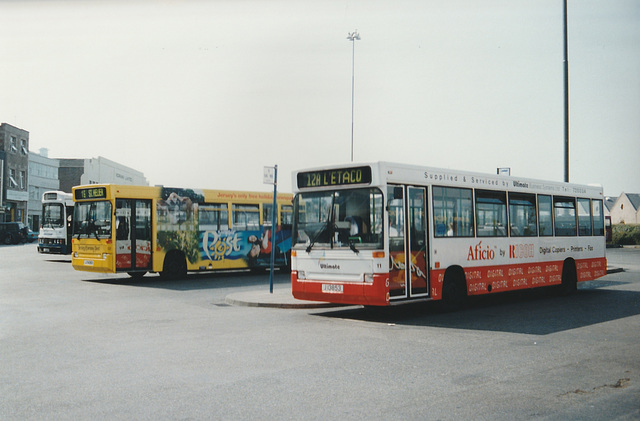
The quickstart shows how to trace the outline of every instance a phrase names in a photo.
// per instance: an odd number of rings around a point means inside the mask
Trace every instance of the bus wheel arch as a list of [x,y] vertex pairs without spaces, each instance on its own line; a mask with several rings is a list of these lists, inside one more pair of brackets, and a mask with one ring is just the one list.
[[577,291],[577,273],[575,261],[573,258],[567,258],[563,263],[562,272],[562,276],[561,280],[560,291],[562,295],[570,295]]
[[172,250],[166,254],[163,265],[163,269],[160,275],[166,279],[174,280],[185,276],[187,272],[186,256],[182,251],[178,250]]
[[466,303],[467,297],[467,285],[464,270],[459,266],[450,266],[445,272],[443,280],[441,306],[442,310],[446,312],[455,311],[463,308]]

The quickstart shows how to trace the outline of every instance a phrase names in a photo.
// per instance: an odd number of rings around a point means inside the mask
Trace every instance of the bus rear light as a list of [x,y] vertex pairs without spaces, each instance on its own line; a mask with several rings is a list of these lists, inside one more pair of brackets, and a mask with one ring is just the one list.
[[372,257],[375,258],[385,258],[385,252],[383,251],[375,251],[372,253]]

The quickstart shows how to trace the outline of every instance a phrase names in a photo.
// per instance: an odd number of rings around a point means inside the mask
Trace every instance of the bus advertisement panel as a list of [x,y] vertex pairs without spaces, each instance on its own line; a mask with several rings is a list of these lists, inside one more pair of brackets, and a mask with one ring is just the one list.
[[[74,190],[77,211],[74,229],[74,243],[73,266],[79,270],[110,272],[128,272],[133,276],[142,276],[146,272],[159,272],[170,277],[180,276],[189,271],[251,268],[269,268],[272,246],[276,254],[276,265],[288,266],[291,238],[292,195],[278,194],[278,222],[276,228],[271,227],[272,194],[267,193],[154,187],[120,186],[106,185],[102,186],[79,187]],[[113,221],[111,209],[115,209]]]

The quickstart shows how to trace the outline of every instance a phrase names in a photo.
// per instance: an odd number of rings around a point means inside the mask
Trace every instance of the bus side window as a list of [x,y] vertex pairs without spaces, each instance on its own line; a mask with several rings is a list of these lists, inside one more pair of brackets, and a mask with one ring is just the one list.
[[221,203],[217,204],[207,204],[199,206],[198,215],[199,231],[215,231],[228,229],[228,207],[226,203]]
[[509,193],[510,235],[514,237],[527,236],[537,236],[537,227],[536,206],[535,195],[531,194],[515,193]]
[[575,198],[554,196],[553,197],[555,236],[577,236],[576,209]]
[[603,204],[602,200],[597,200],[593,199],[592,202],[593,227],[593,236],[603,236],[605,232],[604,229],[604,217],[602,212],[603,208]]
[[506,228],[507,230],[506,192],[500,191],[476,190],[476,219],[477,235],[480,237],[502,237],[507,235]]
[[471,189],[433,186],[434,227],[435,237],[473,237],[474,233],[473,215],[472,194]]
[[578,198],[578,214],[579,236],[591,236],[592,232],[591,207],[590,199],[584,199]]
[[545,195],[538,195],[538,210],[539,232],[539,236],[552,236],[553,232],[552,211],[551,196]]
[[258,230],[260,226],[260,216],[259,205],[246,205],[232,204],[233,214],[233,228],[237,230]]

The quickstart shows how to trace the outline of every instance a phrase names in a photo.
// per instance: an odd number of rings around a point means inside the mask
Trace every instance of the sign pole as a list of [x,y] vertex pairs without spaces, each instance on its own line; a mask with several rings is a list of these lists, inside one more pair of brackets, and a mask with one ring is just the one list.
[[276,225],[278,208],[277,207],[277,164],[273,167],[264,167],[264,184],[273,184],[274,188],[273,194],[272,211],[271,249],[270,264],[270,293],[273,293],[273,279],[274,275],[275,253],[275,242],[277,225]]
[[276,224],[277,211],[278,213],[276,197],[277,199],[277,164],[274,167],[274,186],[272,214],[271,251],[270,276],[270,293],[273,293],[273,280],[274,274],[275,252]]

